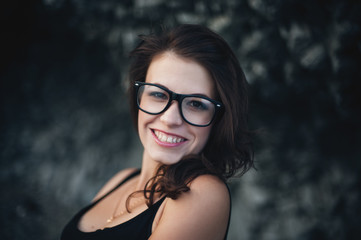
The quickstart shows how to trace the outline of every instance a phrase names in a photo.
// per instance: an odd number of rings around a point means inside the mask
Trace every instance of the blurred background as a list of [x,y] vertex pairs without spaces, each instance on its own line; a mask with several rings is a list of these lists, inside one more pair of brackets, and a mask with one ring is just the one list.
[[259,130],[260,134],[255,139],[255,157],[257,170],[251,170],[242,177],[231,180],[233,210],[229,236],[230,240],[284,240],[361,239],[360,225],[361,145],[360,121],[361,83],[361,1],[311,0],[208,0],[101,0],[14,0],[1,3],[0,128],[0,181],[2,192],[0,200],[0,239],[35,239],[40,240],[59,239],[62,228],[79,209],[89,203],[101,186],[120,169],[133,166],[140,167],[141,147],[129,116],[124,80],[127,76],[128,53],[138,42],[137,35],[148,33],[162,25],[173,26],[182,23],[194,23],[206,25],[224,37],[237,54],[251,87],[251,128]]

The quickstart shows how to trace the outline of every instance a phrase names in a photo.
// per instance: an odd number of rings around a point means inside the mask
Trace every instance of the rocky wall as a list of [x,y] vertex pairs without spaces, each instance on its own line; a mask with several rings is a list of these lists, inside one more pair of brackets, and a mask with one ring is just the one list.
[[137,44],[137,34],[147,33],[163,25],[172,26],[182,23],[196,23],[206,25],[224,37],[236,52],[250,84],[251,98],[250,125],[258,133],[255,139],[255,157],[257,169],[231,181],[233,208],[229,239],[256,240],[283,240],[360,239],[360,155],[361,37],[361,1],[291,0],[282,1],[252,0],[201,1],[131,0],[118,1],[112,0],[49,0],[17,1],[4,1],[1,8],[0,123],[0,182],[2,190],[0,201],[0,239],[58,239],[64,225],[76,211],[89,202],[103,184],[120,169],[133,166],[140,167],[141,147],[129,115],[124,82],[128,66],[128,52]]

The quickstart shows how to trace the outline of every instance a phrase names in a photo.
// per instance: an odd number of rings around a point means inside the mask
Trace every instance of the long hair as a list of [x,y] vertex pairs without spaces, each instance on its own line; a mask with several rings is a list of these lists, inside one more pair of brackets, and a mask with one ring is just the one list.
[[195,61],[204,67],[210,74],[215,84],[216,98],[224,104],[224,109],[213,124],[210,136],[202,152],[198,155],[185,156],[182,160],[173,165],[163,165],[159,167],[155,176],[145,185],[144,194],[148,201],[148,205],[152,205],[155,192],[176,199],[181,193],[189,190],[188,184],[199,175],[206,174],[216,175],[224,181],[237,173],[243,174],[253,166],[253,157],[251,137],[247,124],[248,101],[247,90],[247,81],[237,58],[229,46],[222,37],[205,27],[197,25],[184,24],[169,30],[163,30],[160,34],[140,35],[141,43],[129,54],[132,60],[129,73],[129,96],[131,112],[135,126],[137,129],[138,110],[135,99],[134,81],[145,81],[148,68],[154,57],[167,52],[171,52],[178,56]]

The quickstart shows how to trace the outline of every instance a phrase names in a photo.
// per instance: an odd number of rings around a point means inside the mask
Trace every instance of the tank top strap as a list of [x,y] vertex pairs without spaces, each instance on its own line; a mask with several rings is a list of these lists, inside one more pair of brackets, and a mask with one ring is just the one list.
[[224,240],[227,240],[229,228],[231,219],[232,205],[231,191],[227,183],[225,183],[228,190],[229,195],[230,199],[230,206],[229,215],[227,227],[226,233],[225,235]]
[[114,187],[108,192],[102,196],[102,197],[95,201],[92,205],[94,205],[99,202],[105,198],[110,194],[116,190],[122,185],[126,182],[128,181],[139,174],[140,173],[140,169],[137,169],[137,170],[133,172],[129,175],[123,180]]

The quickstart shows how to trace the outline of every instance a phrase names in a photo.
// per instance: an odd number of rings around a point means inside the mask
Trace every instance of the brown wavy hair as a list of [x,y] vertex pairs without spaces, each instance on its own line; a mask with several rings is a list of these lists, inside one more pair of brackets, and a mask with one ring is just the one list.
[[138,110],[135,99],[134,81],[145,81],[148,68],[153,58],[166,52],[171,52],[181,57],[192,60],[202,65],[210,74],[215,84],[217,99],[224,104],[224,109],[213,124],[208,142],[200,154],[187,156],[174,165],[162,165],[158,168],[155,176],[149,180],[144,189],[144,194],[148,201],[148,207],[154,203],[154,194],[159,193],[175,200],[183,192],[189,191],[189,183],[198,176],[205,174],[212,174],[225,181],[237,173],[243,174],[253,166],[253,155],[251,139],[251,135],[247,125],[248,99],[247,91],[248,85],[243,71],[236,56],[223,38],[207,28],[199,25],[184,24],[169,30],[164,28],[158,33],[139,36],[141,41],[138,45],[130,54],[131,60],[129,75],[129,93],[131,113],[137,129]]

